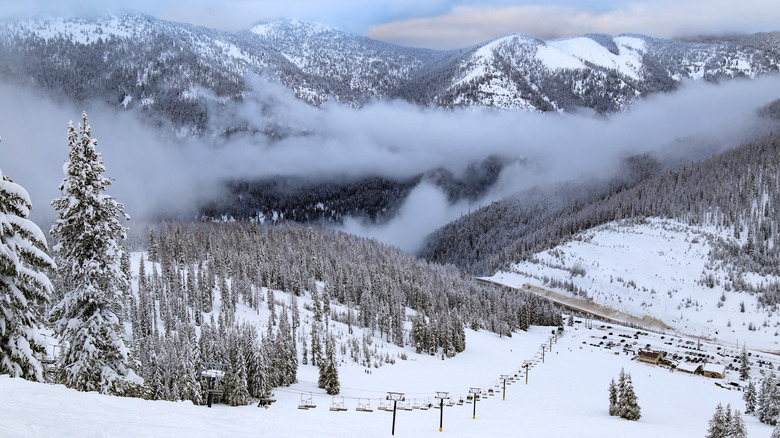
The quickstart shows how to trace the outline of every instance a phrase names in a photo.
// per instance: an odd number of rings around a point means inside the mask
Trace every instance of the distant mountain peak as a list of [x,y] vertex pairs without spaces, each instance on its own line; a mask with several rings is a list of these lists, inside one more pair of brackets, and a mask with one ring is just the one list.
[[250,29],[250,33],[263,37],[279,34],[283,34],[295,33],[303,36],[312,37],[323,34],[346,34],[346,32],[336,28],[313,22],[292,18],[280,18],[268,22],[256,25]]
[[[475,106],[533,111],[570,111],[585,107],[604,114],[620,111],[646,95],[674,90],[683,79],[717,81],[739,77],[751,78],[780,71],[780,33],[775,32],[689,42],[657,39],[635,34],[608,35],[590,34],[546,41],[525,34],[510,34],[460,50],[443,51],[402,47],[298,19],[281,19],[257,25],[247,32],[232,33],[157,19],[140,13],[126,12],[87,19],[55,18],[0,22],[0,79],[37,86],[77,101],[94,99],[129,110],[140,110],[191,132],[215,134],[239,129],[253,131],[253,127],[207,126],[213,110],[226,102],[239,100],[252,91],[247,73],[277,80],[299,98],[315,106],[329,100],[356,107],[373,101],[398,99],[426,106],[458,107]],[[91,65],[72,63],[73,59],[89,59]]]

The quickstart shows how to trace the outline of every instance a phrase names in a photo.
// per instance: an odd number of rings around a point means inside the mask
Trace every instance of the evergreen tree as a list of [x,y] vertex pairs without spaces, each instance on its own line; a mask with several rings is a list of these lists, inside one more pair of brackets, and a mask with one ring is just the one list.
[[301,363],[304,365],[308,365],[308,354],[307,343],[305,339],[305,337],[302,342],[302,359]]
[[750,365],[751,365],[748,354],[745,347],[743,347],[740,359],[741,361],[739,372],[740,372],[740,380],[748,380],[750,377]]
[[731,418],[731,422],[729,426],[729,438],[747,438],[746,426],[739,410],[735,410],[733,415]]
[[41,319],[36,307],[47,302],[53,291],[52,283],[43,271],[54,268],[54,263],[46,253],[46,243],[44,235],[36,225],[28,219],[32,204],[26,191],[20,186],[14,183],[0,171],[0,373],[37,381],[43,380],[42,366],[35,355],[44,353],[45,342],[38,330],[41,325]]
[[621,369],[618,385],[618,413],[620,417],[633,421],[639,420],[641,417],[641,411],[634,390],[630,374]]
[[780,425],[779,425],[775,427],[772,433],[769,438],[780,438]]
[[315,366],[321,366],[322,360],[322,348],[320,340],[320,327],[318,321],[313,321],[311,328],[311,364]]
[[780,413],[780,394],[776,388],[775,377],[772,372],[762,383],[757,402],[756,411],[759,421],[766,424],[775,425],[777,424],[778,416]]
[[246,362],[242,354],[237,357],[237,362],[235,371],[231,373],[228,379],[227,387],[229,388],[229,401],[231,406],[243,406],[248,404],[250,400],[250,395],[248,390],[247,375],[247,369]]
[[609,415],[614,416],[618,415],[618,388],[613,378],[610,383],[609,388]]
[[324,357],[320,364],[318,386],[326,390],[329,395],[337,395],[340,391],[340,385],[338,377],[338,369],[335,354],[335,338],[331,335],[326,338],[326,349]]
[[276,354],[280,367],[279,371],[281,376],[280,384],[286,386],[295,383],[297,379],[298,360],[297,359],[297,350],[293,341],[293,336],[290,326],[287,313],[286,306],[283,306],[279,319],[279,326],[275,344]]
[[56,330],[65,346],[60,358],[60,380],[68,386],[83,391],[95,391],[118,395],[131,395],[143,381],[133,370],[133,361],[122,337],[123,330],[122,321],[124,296],[128,280],[119,266],[123,250],[118,242],[125,237],[125,228],[119,223],[120,217],[128,218],[122,205],[103,192],[112,181],[102,176],[105,169],[101,156],[95,149],[97,142],[92,136],[85,112],[78,131],[70,123],[68,127],[69,159],[65,167],[65,177],[59,187],[63,196],[51,202],[58,214],[51,233],[59,241],[55,247],[62,261],[59,273],[69,287],[60,303],[56,305],[52,312]]
[[148,236],[147,251],[148,257],[151,262],[155,262],[159,261],[158,254],[158,242],[154,232],[154,230],[150,230]]
[[729,426],[726,414],[726,412],[720,403],[719,403],[716,408],[715,412],[710,420],[708,424],[708,431],[706,438],[729,438]]
[[415,347],[417,354],[429,351],[429,347],[427,342],[428,336],[427,332],[428,328],[424,316],[418,312],[412,319],[412,323],[410,335],[410,341],[412,346]]
[[179,359],[179,364],[180,368],[179,372],[180,392],[179,400],[191,400],[195,405],[199,405],[203,403],[203,392],[200,387],[198,371],[200,359],[200,354],[195,331],[195,326],[190,323],[182,323],[177,328]]
[[757,399],[755,386],[751,380],[745,388],[743,395],[743,399],[745,402],[745,414],[753,414],[756,409]]

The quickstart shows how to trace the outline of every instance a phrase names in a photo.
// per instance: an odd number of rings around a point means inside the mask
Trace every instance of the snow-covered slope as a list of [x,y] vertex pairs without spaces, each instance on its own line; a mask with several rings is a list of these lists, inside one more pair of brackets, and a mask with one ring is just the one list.
[[[610,223],[578,234],[571,240],[521,263],[513,264],[511,272],[500,272],[490,278],[497,282],[517,287],[527,283],[586,298],[596,303],[640,317],[646,315],[659,319],[680,333],[712,339],[732,344],[745,342],[751,347],[780,352],[780,316],[774,309],[759,306],[756,295],[733,292],[729,286],[733,273],[729,266],[710,262],[710,255],[719,239],[734,240],[730,233],[715,229],[690,226],[675,221],[650,218],[645,222],[628,221]],[[754,273],[743,279],[754,285],[777,280]]]
[[[371,375],[342,369],[344,405],[348,411],[330,412],[332,398],[314,389],[313,400],[317,407],[306,411],[297,409],[302,394],[308,398],[311,387],[304,372],[299,383],[275,393],[276,402],[266,410],[255,406],[233,407],[217,404],[212,409],[181,402],[148,401],[77,392],[58,385],[41,384],[0,376],[0,409],[4,414],[0,426],[0,436],[11,438],[35,436],[60,437],[141,437],[178,436],[197,437],[271,435],[276,437],[321,436],[357,437],[390,436],[393,413],[376,409],[388,391],[403,391],[411,404],[435,403],[435,391],[449,391],[455,402],[473,386],[494,393],[473,404],[445,406],[443,414],[443,432],[446,436],[465,437],[481,436],[502,437],[516,436],[521,429],[525,435],[541,437],[575,436],[585,438],[624,437],[648,438],[662,436],[673,438],[703,436],[718,402],[744,412],[741,392],[716,386],[714,380],[678,372],[670,373],[667,368],[637,363],[631,354],[617,354],[598,345],[602,337],[618,340],[618,335],[636,332],[619,326],[585,328],[583,323],[567,328],[567,332],[549,350],[549,330],[536,328],[507,339],[488,334],[468,332],[470,348],[460,357],[460,363],[425,357],[376,370]],[[610,380],[617,377],[622,368],[631,373],[642,416],[636,423],[608,415],[607,387]],[[436,409],[397,410],[395,437],[439,436],[440,411]],[[749,436],[769,436],[773,427],[759,423],[754,416],[743,416]],[[518,374],[518,378],[506,386],[506,400],[502,400],[498,369],[501,374]],[[527,385],[521,368],[526,359],[532,362]],[[372,412],[356,412],[358,402],[370,404]],[[641,340],[661,344],[661,338],[651,333]],[[540,344],[548,346],[543,364],[541,360]],[[727,380],[735,380],[736,372],[728,371]],[[760,377],[756,366],[753,377]]]

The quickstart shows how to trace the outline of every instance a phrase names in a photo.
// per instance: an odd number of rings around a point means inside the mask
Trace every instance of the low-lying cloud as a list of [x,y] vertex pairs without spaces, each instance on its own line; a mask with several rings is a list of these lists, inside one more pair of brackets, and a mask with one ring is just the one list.
[[[129,214],[139,221],[173,216],[196,217],[198,204],[219,195],[226,179],[297,176],[313,180],[377,175],[400,178],[415,175],[435,167],[445,167],[458,174],[469,164],[491,155],[529,158],[533,166],[507,166],[493,190],[479,202],[450,205],[438,189],[426,184],[415,189],[395,218],[382,226],[366,226],[353,219],[346,222],[346,230],[374,237],[413,252],[427,233],[479,205],[535,185],[573,179],[582,175],[608,175],[625,156],[659,150],[678,139],[693,137],[708,139],[716,150],[735,146],[768,130],[755,116],[755,109],[780,97],[780,77],[770,77],[748,81],[730,81],[718,86],[704,83],[687,83],[676,93],[649,97],[628,111],[607,118],[584,114],[544,114],[471,108],[450,110],[425,108],[402,102],[379,102],[357,109],[331,104],[316,108],[303,104],[280,86],[258,81],[254,96],[215,115],[214,123],[226,118],[249,121],[260,127],[288,127],[289,136],[280,140],[262,135],[235,135],[227,139],[177,139],[140,121],[134,113],[97,106],[85,108],[107,168],[106,175],[116,180],[107,192],[125,204]],[[56,104],[30,91],[0,84],[0,136],[0,169],[30,191],[34,206],[34,218],[45,230],[54,214],[49,202],[60,195],[57,188],[62,178],[62,166],[67,157],[66,127],[69,120],[79,121],[82,108]]]

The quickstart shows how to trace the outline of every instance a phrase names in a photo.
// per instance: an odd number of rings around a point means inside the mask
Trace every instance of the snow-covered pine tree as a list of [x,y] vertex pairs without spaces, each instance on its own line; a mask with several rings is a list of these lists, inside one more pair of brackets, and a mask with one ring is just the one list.
[[744,345],[740,357],[741,362],[739,371],[741,380],[748,380],[750,377],[750,365],[751,365],[748,354]]
[[777,426],[776,426],[769,438],[780,438],[780,425],[779,425]]
[[753,414],[756,409],[757,399],[755,386],[751,380],[746,387],[743,394],[743,399],[745,402],[745,414]]
[[274,293],[273,289],[269,288],[267,290],[267,296],[266,300],[269,311],[269,325],[276,325],[276,319],[275,302]]
[[285,305],[283,305],[279,319],[279,326],[276,338],[276,356],[279,360],[280,367],[281,385],[287,386],[296,382],[297,380],[298,361],[297,356],[297,349],[295,346],[288,318],[287,310]]
[[729,438],[729,426],[727,419],[726,412],[720,402],[717,406],[712,418],[708,421],[708,430],[706,438]]
[[308,356],[307,341],[305,336],[305,332],[302,328],[301,331],[301,335],[300,337],[302,341],[302,362],[301,360],[302,365],[308,365]]
[[320,368],[318,386],[326,390],[329,395],[337,395],[340,391],[340,385],[338,375],[338,371],[335,354],[335,339],[331,333],[326,339],[326,348],[325,355],[321,361]]
[[227,385],[229,392],[229,401],[231,406],[243,406],[248,404],[250,400],[250,395],[248,390],[247,375],[247,368],[243,350],[239,350],[239,355],[237,359],[236,369],[229,376]]
[[315,320],[312,322],[311,329],[311,364],[315,366],[319,366],[323,360],[322,348],[320,340],[320,323]]
[[40,360],[34,355],[44,353],[45,341],[38,331],[42,320],[35,306],[47,302],[52,292],[52,284],[46,275],[45,270],[54,268],[54,263],[46,253],[46,243],[44,233],[28,218],[32,205],[28,194],[22,187],[14,183],[0,171],[0,373],[37,381],[43,380],[43,372]]
[[637,398],[635,394],[630,374],[621,369],[618,385],[618,410],[619,416],[628,420],[635,421],[641,419],[641,410],[638,404]]
[[60,186],[62,197],[51,202],[59,214],[50,232],[58,241],[54,248],[62,261],[59,271],[69,289],[65,291],[62,301],[53,308],[52,314],[57,332],[65,346],[60,358],[59,380],[74,389],[120,395],[135,395],[143,381],[133,370],[134,362],[122,336],[123,295],[127,288],[127,279],[121,269],[120,262],[123,250],[118,242],[125,238],[125,229],[119,222],[121,217],[129,219],[120,203],[103,192],[112,181],[102,175],[105,169],[101,155],[96,151],[97,140],[92,138],[86,112],[77,131],[70,122],[68,127],[69,159],[65,166],[65,177]]
[[158,254],[158,242],[154,230],[150,230],[148,237],[147,252],[148,256],[150,262],[155,262],[159,261]]
[[618,388],[615,382],[614,377],[609,384],[609,415],[614,416],[618,415]]
[[757,399],[756,413],[760,422],[765,423],[765,424],[776,425],[778,421],[778,416],[780,413],[780,392],[777,391],[774,373],[771,373],[762,383]]
[[462,320],[454,320],[453,344],[455,353],[459,353],[465,351],[466,345],[466,339],[464,325]]
[[[746,426],[739,410],[735,410],[731,418],[731,422],[729,426],[729,438],[747,438]],[[729,408],[730,411],[730,405]]]
[[179,357],[180,393],[179,399],[192,401],[194,405],[199,405],[203,403],[203,391],[201,390],[198,371],[199,371],[200,354],[195,327],[192,323],[180,323],[177,328]]
[[424,351],[427,352],[429,349],[427,343],[427,325],[424,316],[419,311],[412,319],[412,324],[409,336],[411,345],[415,348],[418,355]]

